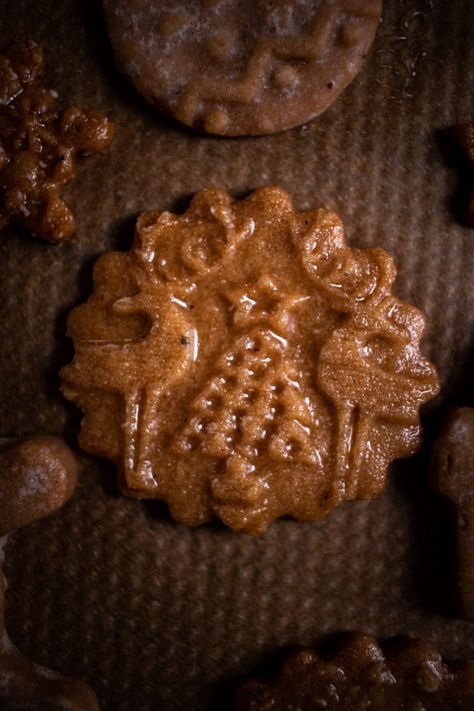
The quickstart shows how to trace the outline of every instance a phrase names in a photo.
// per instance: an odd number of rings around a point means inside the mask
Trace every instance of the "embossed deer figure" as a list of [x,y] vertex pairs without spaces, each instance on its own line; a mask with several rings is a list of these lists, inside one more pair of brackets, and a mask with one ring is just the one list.
[[[105,391],[117,392],[124,397],[125,403],[121,465],[128,489],[142,489],[153,484],[152,450],[160,429],[159,403],[165,393],[169,392],[186,374],[198,357],[199,349],[198,333],[193,324],[186,298],[194,286],[194,280],[205,273],[209,273],[218,262],[208,263],[205,253],[188,238],[182,241],[179,250],[180,267],[176,274],[175,264],[168,265],[160,250],[160,241],[163,228],[176,228],[176,239],[179,239],[179,218],[168,213],[147,213],[138,220],[134,247],[130,254],[133,265],[133,277],[137,290],[134,295],[118,298],[111,306],[113,313],[130,316],[135,314],[147,317],[150,326],[145,334],[134,338],[115,340],[76,340],[76,354],[73,362],[62,370],[64,393],[73,400],[78,390]],[[225,234],[223,260],[250,230],[235,230],[230,208],[217,209],[213,207],[211,218]]]

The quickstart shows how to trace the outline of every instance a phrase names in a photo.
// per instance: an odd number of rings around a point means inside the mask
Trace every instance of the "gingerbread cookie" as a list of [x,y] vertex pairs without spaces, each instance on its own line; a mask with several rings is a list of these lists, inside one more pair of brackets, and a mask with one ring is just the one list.
[[74,177],[76,156],[99,152],[112,141],[114,127],[102,113],[72,107],[62,112],[56,108],[57,93],[41,87],[40,80],[43,69],[43,52],[34,42],[13,46],[7,53],[0,54],[0,230],[12,222],[21,224],[33,235],[52,242],[66,241],[76,228],[73,213],[60,196],[60,188]]
[[444,429],[435,446],[433,461],[433,479],[435,488],[451,503],[455,514],[457,535],[456,576],[456,591],[461,614],[470,621],[474,621],[474,408],[465,407],[455,411],[445,425]]
[[[77,482],[77,464],[71,451],[63,442],[55,437],[35,437],[16,444],[9,444],[0,449],[0,535],[5,536],[0,542],[0,563],[3,559],[3,548],[7,534],[22,526],[51,514],[60,507],[71,497]],[[5,597],[6,583],[0,569],[0,709],[30,710],[98,711],[99,707],[96,695],[87,684],[65,677],[26,658],[9,640],[5,627]]]
[[318,0],[311,2],[296,0],[279,0],[273,3],[251,0],[192,0],[178,5],[171,0],[103,0],[109,33],[119,65],[141,94],[164,112],[185,124],[210,133],[230,136],[270,134],[300,125],[321,113],[330,105],[357,74],[374,38],[382,8],[382,0]]
[[251,679],[241,684],[235,695],[234,711],[284,711],[294,709],[301,711],[355,711],[360,708],[375,711],[400,711],[404,709],[416,711],[446,711],[450,710],[469,711],[474,707],[474,664],[447,664],[431,643],[406,639],[396,645],[381,645],[372,637],[361,634],[350,635],[333,654],[321,655],[311,650],[302,650],[290,654],[274,681]]
[[[51,514],[63,505],[73,494],[77,481],[77,463],[70,449],[58,437],[34,437],[21,442],[4,445],[0,450],[0,535],[5,537],[1,539],[0,556],[3,561],[3,548],[7,539],[6,535],[19,528]],[[59,709],[74,711],[98,711],[99,707],[96,696],[88,685],[76,680],[67,678],[28,659],[10,642],[5,627],[5,596],[6,584],[0,569],[0,707],[8,709]]]
[[344,500],[373,497],[383,488],[388,464],[395,458],[412,454],[420,443],[419,407],[439,391],[435,370],[418,349],[425,322],[420,312],[390,294],[396,271],[392,259],[381,249],[355,250],[345,244],[341,219],[326,210],[295,212],[287,194],[279,188],[263,188],[236,203],[224,192],[213,188],[197,194],[185,215],[151,212],[139,217],[134,244],[128,253],[111,253],[100,258],[94,269],[94,293],[88,302],[72,311],[67,325],[77,351],[73,362],[62,370],[62,392],[85,411],[79,442],[84,449],[116,463],[123,492],[136,497],[152,497],[167,501],[176,520],[195,525],[217,516],[237,531],[261,532],[272,519],[286,515],[311,522]]

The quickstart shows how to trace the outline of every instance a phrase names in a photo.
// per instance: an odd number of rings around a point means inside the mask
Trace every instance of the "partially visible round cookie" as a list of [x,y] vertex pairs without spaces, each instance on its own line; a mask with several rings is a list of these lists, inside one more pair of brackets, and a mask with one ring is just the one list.
[[372,43],[381,16],[382,0],[201,0],[178,2],[174,0],[103,0],[108,29],[117,61],[124,72],[142,95],[164,112],[185,124],[208,133],[231,136],[271,134],[303,124],[325,110],[357,74]]

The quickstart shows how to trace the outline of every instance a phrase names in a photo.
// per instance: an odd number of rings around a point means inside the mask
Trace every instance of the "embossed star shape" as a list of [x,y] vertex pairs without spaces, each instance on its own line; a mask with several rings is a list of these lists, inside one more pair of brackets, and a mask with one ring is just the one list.
[[282,292],[282,286],[275,281],[271,276],[265,275],[258,280],[254,286],[245,286],[227,293],[227,297],[235,310],[233,318],[235,325],[240,328],[266,323],[277,332],[286,333],[289,329],[291,313],[298,305],[311,297],[298,292],[288,293]]

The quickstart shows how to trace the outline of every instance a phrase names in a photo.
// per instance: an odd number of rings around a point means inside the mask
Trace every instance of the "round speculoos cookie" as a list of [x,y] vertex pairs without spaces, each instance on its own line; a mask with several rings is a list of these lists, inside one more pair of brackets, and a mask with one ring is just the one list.
[[190,0],[178,3],[173,0],[103,0],[109,34],[119,66],[141,94],[166,114],[187,125],[207,133],[231,136],[272,134],[303,124],[324,111],[356,76],[373,41],[382,10],[382,0],[280,0],[273,2],[265,0]]
[[79,440],[84,450],[112,461],[117,467],[121,489],[128,496],[165,500],[174,519],[193,526],[218,517],[236,531],[260,534],[273,519],[288,515],[303,521],[316,521],[342,501],[373,498],[382,490],[390,461],[414,453],[422,440],[418,409],[439,391],[437,372],[419,349],[425,321],[420,312],[391,293],[396,271],[392,258],[382,249],[356,249],[346,245],[341,218],[323,208],[302,212],[293,209],[289,195],[277,187],[264,187],[239,202],[218,188],[198,192],[185,214],[149,212],[140,216],[131,250],[104,254],[94,266],[94,294],[69,314],[68,330],[75,344],[75,359],[62,370],[62,392],[85,412]]

